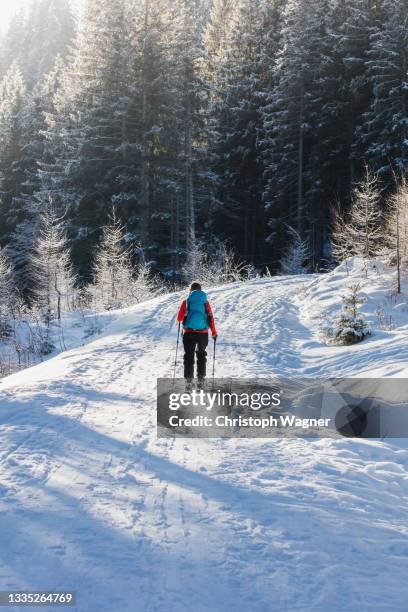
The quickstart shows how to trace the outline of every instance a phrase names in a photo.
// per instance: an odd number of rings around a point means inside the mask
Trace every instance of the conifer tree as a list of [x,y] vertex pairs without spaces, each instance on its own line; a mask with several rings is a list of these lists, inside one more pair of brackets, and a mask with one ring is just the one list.
[[15,318],[15,312],[18,301],[17,296],[18,294],[16,289],[12,267],[5,249],[0,248],[0,340],[7,338],[12,334],[12,328],[11,319]]
[[94,263],[94,277],[91,292],[93,296],[94,304],[97,309],[102,308],[109,310],[126,306],[151,298],[157,291],[157,283],[151,274],[150,269],[142,256],[137,266],[133,266],[133,248],[126,243],[126,230],[117,216],[114,208],[109,217],[107,225],[103,229],[102,238],[97,248]]
[[275,243],[278,253],[284,248],[282,222],[289,222],[296,230],[303,241],[307,237],[312,246],[314,241],[313,226],[315,220],[316,188],[319,178],[315,159],[316,131],[319,121],[319,105],[320,89],[317,76],[320,72],[322,63],[325,23],[327,6],[324,0],[311,3],[305,0],[292,0],[286,4],[282,32],[282,41],[276,65],[278,83],[272,91],[264,112],[264,129],[263,134],[265,173],[264,201],[271,229],[269,240]]
[[41,215],[40,224],[40,230],[31,260],[32,276],[32,294],[34,302],[39,306],[48,322],[55,318],[60,320],[63,312],[67,312],[73,308],[75,297],[76,276],[73,270],[70,253],[62,219],[56,215],[50,202],[46,211]]
[[11,65],[20,59],[22,55],[22,44],[25,39],[26,33],[26,8],[21,3],[17,10],[12,16],[8,25],[0,42],[0,78],[4,78]]
[[119,189],[118,176],[123,166],[123,156],[127,143],[125,118],[129,91],[129,36],[126,4],[125,0],[104,1],[88,0],[83,21],[79,31],[72,57],[69,62],[54,100],[56,113],[47,116],[48,128],[47,139],[54,144],[55,159],[48,164],[45,174],[48,185],[52,185],[54,202],[57,210],[66,211],[70,237],[73,241],[76,265],[82,275],[89,276],[92,248],[99,234],[101,216],[113,200]]
[[24,56],[20,60],[29,88],[33,88],[41,81],[43,77],[51,71],[58,56],[64,57],[68,54],[74,35],[76,25],[70,2],[66,0],[36,0],[30,3],[27,19]]
[[350,185],[364,177],[365,172],[364,168],[366,147],[359,132],[361,126],[364,121],[363,117],[370,105],[373,93],[372,88],[367,72],[367,63],[371,38],[384,21],[383,0],[354,0],[349,3],[345,1],[344,12],[340,14],[341,22],[339,29],[339,48],[345,69],[346,84],[345,91],[347,104],[345,133],[349,136],[350,150],[347,156],[349,164]]
[[205,128],[203,121],[203,110],[204,102],[203,93],[204,85],[199,68],[199,61],[202,56],[202,36],[201,3],[197,0],[178,0],[175,4],[174,25],[174,43],[171,53],[175,68],[173,80],[177,99],[176,125],[180,134],[179,165],[176,169],[184,209],[185,229],[184,237],[187,255],[192,251],[197,235],[197,223],[204,194],[201,190],[205,188],[205,179],[202,173],[201,159],[202,151],[206,141]]
[[4,76],[12,63],[17,62],[23,75],[29,90],[36,86],[45,74],[51,70],[57,55],[66,56],[73,38],[75,29],[75,18],[69,0],[32,0],[28,3],[22,4],[11,20],[0,48],[0,75]]
[[333,323],[333,327],[329,331],[330,337],[330,341],[335,344],[344,345],[349,345],[361,342],[365,338],[371,334],[371,329],[358,309],[365,302],[365,298],[360,295],[360,284],[350,285],[347,294],[342,298],[343,306],[340,313]]
[[280,262],[280,269],[281,273],[287,275],[304,274],[308,272],[308,268],[310,257],[310,248],[306,241],[303,241],[297,231],[290,227],[289,228],[289,233],[291,236],[291,242],[287,248]]
[[380,206],[381,198],[378,177],[372,173],[372,171],[366,166],[365,173],[365,177],[357,186],[354,192],[352,205],[350,211],[350,221],[348,226],[352,241],[354,254],[366,258],[376,257],[382,248],[384,238],[383,227],[383,214]]
[[21,72],[15,62],[10,68],[0,84],[0,241],[4,246],[9,240],[17,219],[14,203],[20,196],[25,178],[24,163],[25,158],[24,125],[24,111],[26,100],[26,90]]
[[96,305],[107,310],[127,305],[129,292],[133,279],[132,253],[130,248],[126,246],[124,241],[125,229],[116,215],[115,210],[113,210],[109,218],[108,223],[103,229],[101,242],[98,246],[95,257],[94,266],[94,278],[92,291]]
[[181,208],[180,165],[181,137],[177,119],[180,107],[180,101],[176,78],[178,62],[177,54],[173,52],[177,39],[173,33],[174,17],[169,0],[145,0],[140,6],[135,18],[131,42],[132,69],[131,73],[132,93],[129,97],[127,119],[129,127],[127,165],[126,169],[120,176],[122,191],[115,200],[125,215],[128,230],[136,240],[143,244],[146,258],[161,255],[161,264],[164,269],[169,266],[174,253],[176,241],[180,246],[180,222],[176,228],[172,217],[176,207],[179,213]]
[[52,190],[45,189],[45,181],[42,176],[41,171],[50,159],[51,149],[46,137],[46,117],[53,109],[53,99],[57,89],[59,78],[63,69],[63,61],[58,57],[54,68],[27,96],[23,114],[23,128],[22,141],[24,142],[23,161],[24,180],[21,186],[21,192],[13,201],[13,210],[14,214],[13,229],[8,250],[14,266],[16,276],[20,290],[25,294],[29,291],[31,281],[30,274],[30,260],[38,229],[41,213],[43,213],[52,194]]
[[358,134],[363,144],[367,158],[372,166],[389,185],[392,181],[394,172],[404,172],[408,162],[408,89],[407,85],[408,63],[408,31],[407,6],[405,0],[383,0],[384,20],[377,24],[370,37],[370,46],[366,63],[367,75],[372,91],[370,107],[364,115]]
[[[272,83],[271,66],[274,62],[278,44],[278,27],[280,16],[280,2],[271,3],[260,0],[253,2],[242,0],[234,5],[229,22],[229,30],[224,31],[225,24],[213,22],[207,28],[207,40],[210,46],[206,54],[210,56],[207,71],[211,77],[210,84],[213,93],[210,99],[210,122],[209,155],[216,178],[216,188],[213,225],[220,238],[228,238],[245,259],[254,262],[263,261],[264,233],[264,219],[262,203],[262,184],[263,166],[258,144],[262,122],[262,111],[266,94]],[[219,60],[216,69],[211,68],[211,49],[217,42],[218,37],[221,42],[218,52]],[[213,19],[223,18],[222,7],[213,14]]]

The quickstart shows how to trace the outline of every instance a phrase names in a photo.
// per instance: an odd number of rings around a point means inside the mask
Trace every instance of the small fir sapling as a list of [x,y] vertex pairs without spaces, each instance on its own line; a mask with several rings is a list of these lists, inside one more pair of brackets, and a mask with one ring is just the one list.
[[359,283],[349,287],[348,292],[343,298],[343,306],[339,316],[335,318],[329,332],[330,343],[345,345],[356,344],[372,333],[362,314],[359,311],[359,307],[366,301],[363,297],[359,295],[360,287]]
[[308,243],[302,239],[298,232],[293,227],[288,227],[291,240],[290,244],[280,262],[280,267],[282,274],[289,275],[306,274],[308,271],[308,261],[310,258],[310,249]]
[[150,268],[143,258],[137,266],[133,266],[133,247],[126,244],[124,227],[113,209],[109,217],[108,223],[103,229],[102,238],[95,255],[94,268],[94,282],[89,288],[95,306],[97,310],[101,308],[108,310],[129,306],[152,298],[158,293],[158,281],[151,273]]
[[75,299],[76,276],[71,261],[71,257],[67,238],[62,219],[57,217],[50,202],[40,219],[40,230],[34,251],[31,257],[31,263],[33,287],[33,297],[35,302],[41,310],[44,322],[48,328],[53,319],[61,320],[62,313],[72,310]]
[[384,232],[382,224],[382,212],[380,206],[381,197],[378,177],[372,173],[370,169],[366,166],[365,171],[365,177],[356,187],[350,212],[350,221],[347,228],[350,233],[348,240],[352,241],[354,254],[365,259],[369,259],[377,256],[383,247],[384,239]]

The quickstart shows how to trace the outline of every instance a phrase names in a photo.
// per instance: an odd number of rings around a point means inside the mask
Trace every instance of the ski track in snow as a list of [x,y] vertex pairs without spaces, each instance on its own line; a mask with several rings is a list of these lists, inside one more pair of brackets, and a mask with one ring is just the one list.
[[[407,611],[408,593],[406,578],[408,568],[407,449],[402,441],[312,440],[216,440],[156,439],[155,389],[157,377],[171,376],[176,334],[174,319],[181,295],[172,295],[139,305],[120,316],[96,341],[1,381],[0,440],[0,584],[2,589],[29,590],[76,589],[79,612],[164,612],[371,611]],[[318,282],[308,277],[272,278],[209,290],[219,329],[217,376],[355,375],[357,363],[349,350],[326,348],[318,341],[299,313],[309,287]],[[369,361],[360,363],[361,371],[369,367]]]

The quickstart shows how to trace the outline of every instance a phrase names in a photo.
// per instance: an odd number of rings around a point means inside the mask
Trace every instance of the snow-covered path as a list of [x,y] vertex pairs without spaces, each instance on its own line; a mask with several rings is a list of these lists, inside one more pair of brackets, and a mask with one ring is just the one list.
[[[173,295],[140,305],[119,317],[96,341],[1,381],[0,437],[0,588],[22,590],[76,589],[79,612],[211,611],[222,612],[379,610],[386,612],[407,610],[408,532],[408,451],[402,442],[340,440],[156,440],[155,378],[171,374],[175,337],[174,316],[181,296]],[[295,278],[259,280],[212,290],[209,295],[219,323],[218,376],[350,374],[346,350],[322,347],[298,312],[313,278]],[[361,368],[369,366],[369,355]]]

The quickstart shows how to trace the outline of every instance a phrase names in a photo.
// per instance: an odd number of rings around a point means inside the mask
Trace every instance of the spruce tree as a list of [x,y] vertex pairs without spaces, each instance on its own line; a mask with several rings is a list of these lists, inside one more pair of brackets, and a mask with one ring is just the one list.
[[371,334],[371,330],[359,308],[366,301],[364,297],[360,295],[360,285],[356,284],[348,287],[348,293],[342,297],[343,306],[341,311],[338,316],[334,319],[332,328],[329,331],[329,338],[331,343],[342,345],[349,345],[361,342],[365,338]]
[[10,68],[0,84],[0,242],[4,245],[8,243],[17,220],[17,209],[16,202],[20,196],[25,178],[24,162],[25,158],[24,123],[24,113],[26,101],[26,90],[22,75],[18,66],[15,62]]
[[[219,60],[216,69],[212,69],[211,58],[211,45],[207,53],[210,57],[207,70],[209,74],[211,91],[210,104],[209,156],[216,179],[215,201],[213,205],[214,229],[222,239],[230,238],[232,244],[246,260],[256,263],[263,263],[265,238],[264,229],[265,223],[262,202],[262,183],[263,167],[259,144],[262,121],[262,111],[267,93],[272,84],[271,66],[274,62],[278,44],[278,31],[280,15],[280,3],[271,3],[260,0],[256,2],[242,0],[235,4],[230,19],[229,30],[224,31],[225,24],[214,22],[209,23],[207,39],[212,46],[220,39],[218,54]],[[214,15],[214,19],[224,17],[219,9]]]
[[[134,22],[131,43],[131,81],[132,93],[129,98],[127,117],[129,127],[127,165],[120,177],[122,191],[115,200],[122,211],[122,218],[126,219],[127,229],[136,240],[142,244],[146,258],[155,260],[159,257],[160,267],[165,271],[176,265],[175,257],[181,243],[180,231],[181,189],[179,181],[181,137],[177,119],[180,108],[177,74],[178,58],[174,50],[178,38],[173,34],[174,16],[169,0],[145,0],[140,6]],[[178,212],[179,222],[174,222]]]
[[366,157],[372,166],[389,186],[393,181],[393,173],[404,171],[408,162],[408,89],[407,85],[408,63],[408,34],[407,5],[404,0],[384,0],[384,21],[377,24],[370,37],[370,47],[367,54],[366,69],[372,92],[370,108],[363,116],[363,121],[358,133],[364,147]]
[[30,274],[30,260],[37,234],[40,215],[47,208],[47,204],[52,194],[52,188],[46,188],[44,169],[52,156],[51,146],[46,137],[46,118],[48,113],[52,113],[54,109],[53,100],[63,68],[63,61],[58,57],[54,69],[27,95],[22,115],[22,140],[24,144],[21,161],[24,177],[19,195],[13,198],[12,206],[13,212],[13,219],[11,225],[12,232],[8,249],[14,268],[19,288],[26,296],[29,291],[31,281]]
[[367,166],[365,172],[365,177],[357,186],[354,191],[352,205],[350,211],[350,221],[348,227],[353,246],[353,254],[367,259],[377,256],[383,246],[384,237],[383,228],[383,214],[380,206],[381,196],[378,178]]
[[48,323],[53,319],[60,320],[63,313],[72,309],[75,301],[75,294],[76,276],[73,270],[63,220],[58,218],[50,202],[45,212],[41,215],[39,233],[31,260],[32,280],[32,292],[33,300],[40,308]]
[[7,253],[5,249],[0,248],[0,341],[10,336],[12,332],[11,319],[15,317],[15,311],[17,304],[17,295],[18,295],[15,284],[12,266]]
[[151,274],[150,268],[146,263],[143,254],[137,266],[133,266],[133,247],[128,244],[126,230],[117,215],[114,208],[109,216],[108,223],[104,226],[102,236],[96,250],[93,271],[94,275],[93,282],[90,288],[95,308],[109,310],[131,305],[152,298],[157,292],[157,282]]
[[11,20],[0,48],[0,75],[3,77],[13,62],[17,62],[25,79],[28,89],[32,89],[42,78],[47,73],[51,70],[57,55],[66,56],[73,38],[75,29],[75,18],[69,0],[31,0],[27,5],[22,5]]
[[20,5],[17,11],[13,14],[0,42],[0,78],[4,78],[11,65],[22,57],[22,45],[26,35],[26,10],[24,5]]
[[350,143],[350,150],[348,155],[350,184],[357,182],[365,174],[364,165],[366,146],[360,133],[360,128],[364,121],[364,115],[370,107],[373,92],[367,70],[367,60],[373,33],[377,31],[384,19],[383,0],[354,0],[345,3],[345,10],[341,20],[339,31],[339,47],[343,60],[347,85],[345,90],[348,107],[346,118],[345,132],[348,136]]
[[47,116],[47,140],[54,145],[54,158],[47,166],[44,173],[48,186],[52,186],[55,205],[60,212],[68,211],[69,235],[72,240],[75,263],[81,274],[89,277],[92,248],[99,235],[101,215],[109,208],[120,188],[118,177],[124,164],[124,153],[126,149],[126,110],[130,91],[129,78],[129,36],[126,4],[125,0],[103,1],[89,0],[76,42],[73,54],[60,81],[60,86],[54,98],[55,111]]
[[319,113],[321,92],[318,79],[324,55],[324,35],[327,4],[324,0],[311,3],[304,0],[292,0],[286,4],[282,33],[282,42],[276,66],[278,82],[271,94],[264,112],[265,174],[264,202],[271,229],[269,240],[275,243],[277,253],[281,252],[287,239],[282,221],[293,225],[303,241],[307,237],[314,251],[321,251],[321,245],[314,248],[317,198],[316,189],[319,185],[318,163],[315,153],[317,140],[316,129],[319,124]]
[[179,163],[175,168],[176,172],[175,176],[181,196],[181,200],[184,222],[184,244],[187,258],[192,251],[198,234],[197,223],[200,216],[200,210],[207,197],[206,181],[207,177],[203,170],[203,151],[206,141],[206,133],[203,118],[204,96],[204,84],[199,67],[199,62],[202,55],[202,34],[203,26],[200,0],[177,0],[174,5],[173,29],[174,35],[174,42],[171,53],[175,69],[172,77],[177,103],[176,118],[176,128],[179,132],[180,136],[178,155]]
[[310,249],[307,242],[303,241],[297,231],[290,227],[288,229],[291,236],[291,243],[287,248],[280,262],[280,272],[285,275],[291,275],[304,274],[308,272],[308,264],[310,257]]
[[67,55],[74,36],[76,25],[70,2],[66,0],[35,0],[30,4],[27,19],[26,34],[24,42],[25,50],[20,60],[29,88],[33,87],[42,80],[43,76],[51,71],[58,56],[64,57]]

